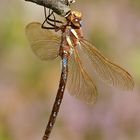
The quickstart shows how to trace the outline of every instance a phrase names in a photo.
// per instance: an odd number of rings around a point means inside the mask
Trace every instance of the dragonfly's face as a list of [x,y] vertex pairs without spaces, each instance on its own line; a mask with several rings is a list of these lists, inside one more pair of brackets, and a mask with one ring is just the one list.
[[71,11],[70,15],[67,17],[67,19],[72,25],[73,26],[77,28],[80,28],[81,26],[82,15],[81,12],[75,11]]

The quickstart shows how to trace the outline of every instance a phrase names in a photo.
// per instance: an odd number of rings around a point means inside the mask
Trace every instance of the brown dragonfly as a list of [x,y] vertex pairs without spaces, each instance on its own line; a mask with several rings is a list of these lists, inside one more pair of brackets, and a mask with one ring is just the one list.
[[[91,73],[92,70],[101,79],[107,83],[114,86],[127,90],[133,89],[134,85],[133,79],[129,73],[125,70],[119,66],[113,63],[100,53],[95,46],[90,43],[83,37],[81,24],[82,18],[82,13],[75,11],[71,11],[66,18],[66,22],[61,22],[56,20],[49,19],[51,12],[48,17],[46,15],[46,21],[42,24],[35,22],[28,24],[26,28],[26,34],[29,41],[32,49],[35,54],[42,60],[53,60],[61,56],[62,62],[62,69],[60,81],[58,90],[57,94],[50,118],[44,135],[43,140],[47,140],[51,132],[53,126],[55,122],[56,118],[63,96],[64,91],[66,86],[70,94],[86,102],[91,104],[95,103],[97,96],[97,90],[94,78],[95,74]],[[46,22],[53,27],[45,27],[44,24]],[[61,31],[61,35],[56,34],[55,31]],[[57,27],[56,23],[60,23],[63,24]],[[53,29],[53,32],[46,29]],[[53,24],[49,22],[49,21],[55,22]],[[67,81],[67,86],[66,84]]]

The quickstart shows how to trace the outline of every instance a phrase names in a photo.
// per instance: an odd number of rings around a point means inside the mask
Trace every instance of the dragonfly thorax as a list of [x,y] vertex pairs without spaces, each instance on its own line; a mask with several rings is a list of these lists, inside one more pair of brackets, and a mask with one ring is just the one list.
[[65,32],[63,32],[63,46],[62,44],[63,49],[63,53],[70,55],[73,53],[74,48],[78,46],[79,42],[79,38],[82,36],[78,33],[81,32],[81,29],[74,29],[70,26],[67,26],[65,30]]

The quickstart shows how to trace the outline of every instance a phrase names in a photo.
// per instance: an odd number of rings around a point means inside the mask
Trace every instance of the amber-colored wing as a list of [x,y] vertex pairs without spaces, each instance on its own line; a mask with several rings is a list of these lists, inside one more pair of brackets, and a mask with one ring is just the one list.
[[91,104],[95,103],[97,96],[97,90],[95,85],[93,81],[89,76],[85,70],[82,64],[76,48],[74,48],[74,52],[71,56],[69,60],[69,72],[68,79],[67,88],[71,95],[72,95],[86,102],[87,103]]
[[125,70],[119,66],[111,62],[106,58],[91,44],[87,41],[83,39],[80,39],[81,47],[82,50],[86,56],[86,57],[91,63],[92,70],[95,71],[95,72],[98,76],[99,77],[106,82],[114,86],[124,89],[128,90],[133,88],[134,87],[134,83],[133,79],[129,73]]
[[61,39],[59,35],[58,37],[58,35],[54,33],[49,30],[46,30],[41,28],[41,24],[37,22],[33,22],[29,24],[26,27],[26,35],[28,39],[32,49],[35,54],[43,60],[50,60],[54,59],[58,56],[59,52],[59,50]]

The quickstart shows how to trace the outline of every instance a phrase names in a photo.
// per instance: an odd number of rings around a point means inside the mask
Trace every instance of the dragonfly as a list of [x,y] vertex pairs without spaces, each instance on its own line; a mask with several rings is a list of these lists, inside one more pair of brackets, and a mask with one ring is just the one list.
[[[53,27],[45,27],[44,23],[42,24],[38,22],[32,22],[26,26],[26,34],[32,49],[35,54],[42,60],[46,61],[50,60],[54,60],[60,57],[61,59],[62,68],[59,86],[56,97],[50,117],[42,140],[46,140],[48,139],[55,122],[62,100],[65,89],[65,87],[68,89],[69,93],[77,98],[86,102],[90,104],[94,104],[97,98],[98,94],[95,81],[95,75],[89,71],[94,71],[95,74],[106,83],[125,90],[131,90],[134,86],[134,82],[132,77],[126,70],[119,66],[115,64],[105,57],[97,48],[84,38],[82,31],[82,26],[81,22],[82,20],[82,16],[81,12],[75,11],[71,11],[66,18],[65,22],[60,22],[55,19],[53,24],[49,22],[46,22]],[[63,24],[58,27],[57,22]],[[57,34],[58,31],[62,31],[60,35]],[[54,21],[48,18],[47,16],[47,20]]]

